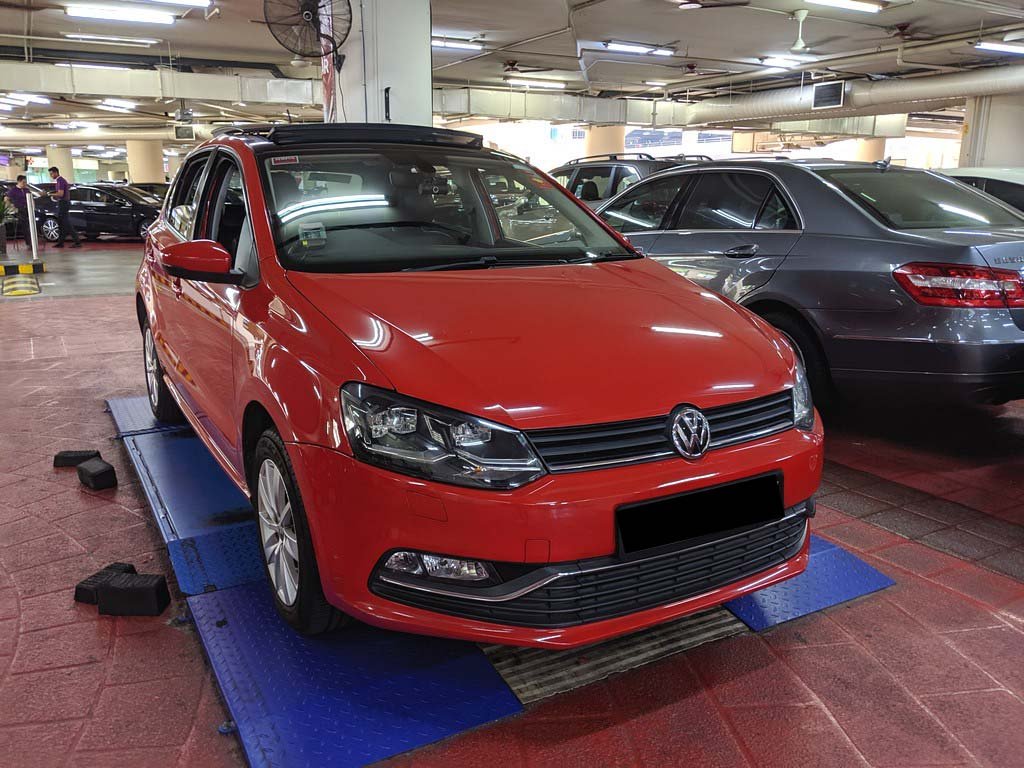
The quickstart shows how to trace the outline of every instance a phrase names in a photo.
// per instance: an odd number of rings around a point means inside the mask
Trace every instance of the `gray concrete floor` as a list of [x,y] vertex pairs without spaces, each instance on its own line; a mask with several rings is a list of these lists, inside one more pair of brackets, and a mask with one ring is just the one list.
[[[83,241],[82,247],[77,249],[67,246],[61,250],[45,245],[41,250],[40,257],[46,264],[46,273],[38,275],[41,291],[39,295],[28,297],[1,297],[0,302],[29,301],[43,297],[76,297],[131,293],[134,288],[134,279],[143,254],[142,242],[136,239],[103,239],[93,242]],[[8,243],[8,260],[19,261],[30,261],[30,250],[20,244]]]

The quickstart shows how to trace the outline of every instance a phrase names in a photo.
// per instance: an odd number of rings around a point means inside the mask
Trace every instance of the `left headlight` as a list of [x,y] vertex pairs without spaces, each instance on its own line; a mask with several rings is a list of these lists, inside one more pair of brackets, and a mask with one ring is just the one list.
[[483,419],[402,396],[391,391],[359,383],[348,383],[341,390],[343,416],[347,436],[357,459],[394,471],[452,484],[501,490],[515,489],[546,474],[544,467],[521,432]]
[[794,421],[796,428],[808,431],[812,430],[814,426],[814,411],[810,387],[805,370],[799,355],[796,355],[795,373],[796,372],[793,389],[794,415]]

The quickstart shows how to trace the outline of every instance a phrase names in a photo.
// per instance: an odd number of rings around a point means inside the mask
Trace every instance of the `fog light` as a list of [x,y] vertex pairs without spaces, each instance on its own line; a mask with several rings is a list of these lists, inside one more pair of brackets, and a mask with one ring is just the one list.
[[486,564],[482,562],[428,554],[423,554],[421,558],[427,574],[433,577],[466,581],[481,581],[490,578],[490,574]]
[[422,575],[424,570],[418,555],[412,552],[404,551],[401,551],[391,554],[383,566],[388,570],[416,575]]

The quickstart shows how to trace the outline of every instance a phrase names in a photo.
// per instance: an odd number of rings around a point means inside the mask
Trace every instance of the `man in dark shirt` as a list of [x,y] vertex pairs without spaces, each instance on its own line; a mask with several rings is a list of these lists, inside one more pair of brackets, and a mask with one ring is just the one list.
[[69,215],[69,207],[70,203],[69,190],[70,185],[60,174],[58,167],[49,167],[49,175],[55,183],[55,189],[50,196],[57,202],[58,222],[58,237],[55,247],[60,248],[64,247],[64,239],[69,233],[72,238],[72,247],[76,248],[81,247],[80,236],[71,222]]
[[27,243],[29,238],[28,219],[28,210],[26,197],[29,193],[26,175],[18,175],[15,186],[7,190],[7,196],[17,211],[17,225],[15,233],[15,237],[23,237]]

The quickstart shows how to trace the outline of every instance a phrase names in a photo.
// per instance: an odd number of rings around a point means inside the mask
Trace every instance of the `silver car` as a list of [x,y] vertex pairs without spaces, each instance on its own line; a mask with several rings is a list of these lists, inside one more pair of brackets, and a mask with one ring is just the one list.
[[856,388],[906,386],[915,395],[995,404],[1024,395],[1024,214],[971,187],[936,173],[875,163],[764,160],[714,163],[662,172],[634,185],[599,208],[598,214],[648,255],[690,279],[751,309],[787,334],[804,357],[817,402],[827,407],[840,395]]

